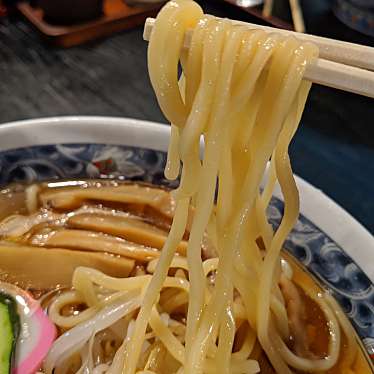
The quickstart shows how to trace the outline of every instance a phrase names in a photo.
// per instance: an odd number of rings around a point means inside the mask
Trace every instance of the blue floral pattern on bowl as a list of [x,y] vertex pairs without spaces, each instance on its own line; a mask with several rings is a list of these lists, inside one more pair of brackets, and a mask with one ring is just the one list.
[[[96,178],[117,178],[125,180],[140,181],[171,187],[175,187],[178,182],[170,182],[164,178],[163,170],[166,160],[165,152],[135,147],[98,144],[63,144],[59,145],[47,145],[0,152],[0,187],[13,182],[31,183],[37,181],[56,179]],[[301,214],[295,227],[286,241],[285,248],[295,257],[324,285],[328,288],[347,314],[370,355],[374,355],[374,286],[367,277],[351,258],[328,236],[309,220]],[[277,198],[273,198],[268,210],[268,217],[274,228],[278,226],[283,214],[283,202]]]
[[23,148],[0,153],[0,185],[5,185],[14,182],[30,183],[37,181],[56,179],[95,178],[105,177],[147,182],[175,187],[178,182],[170,182],[164,178],[163,169],[166,159],[166,153],[140,148],[91,144],[73,144],[67,145],[62,144],[58,145],[49,145]]

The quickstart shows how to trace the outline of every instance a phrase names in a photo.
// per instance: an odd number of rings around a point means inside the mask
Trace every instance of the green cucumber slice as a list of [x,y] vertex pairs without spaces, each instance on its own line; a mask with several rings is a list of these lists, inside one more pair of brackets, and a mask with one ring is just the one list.
[[19,316],[17,312],[17,306],[15,300],[10,296],[0,292],[0,373],[5,374],[11,373],[15,348],[17,339],[19,334],[20,324],[19,320]]

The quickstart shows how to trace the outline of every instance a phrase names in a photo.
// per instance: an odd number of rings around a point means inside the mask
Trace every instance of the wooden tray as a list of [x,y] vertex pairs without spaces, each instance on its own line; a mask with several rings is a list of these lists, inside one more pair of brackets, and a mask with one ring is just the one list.
[[43,20],[43,10],[33,7],[27,2],[21,2],[16,5],[18,9],[42,34],[49,41],[57,45],[64,47],[68,47],[76,45],[123,30],[142,25],[147,17],[154,17],[163,4],[161,3],[143,6],[129,6],[125,4],[123,0],[104,0],[103,12],[103,16],[95,20],[89,22],[68,26],[51,25]]

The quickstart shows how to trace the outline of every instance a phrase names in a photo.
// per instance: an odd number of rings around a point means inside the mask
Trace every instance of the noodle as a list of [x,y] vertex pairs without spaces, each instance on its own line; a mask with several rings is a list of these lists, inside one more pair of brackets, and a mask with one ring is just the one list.
[[[329,338],[325,356],[303,354],[292,346],[293,320],[288,299],[294,295],[300,302],[290,266],[280,257],[282,246],[299,215],[299,197],[288,154],[289,145],[298,127],[311,84],[302,80],[306,67],[316,59],[318,52],[313,45],[235,25],[231,21],[205,16],[199,6],[191,0],[175,0],[166,4],[157,17],[148,48],[149,75],[161,109],[171,123],[171,135],[165,171],[166,178],[173,180],[181,176],[179,187],[170,194],[161,189],[149,189],[148,194],[138,186],[127,185],[79,188],[45,190],[30,187],[27,193],[28,209],[34,214],[25,221],[21,242],[36,246],[77,248],[85,251],[109,252],[115,256],[134,258],[131,276],[125,278],[113,277],[93,268],[79,266],[75,268],[71,289],[57,293],[49,302],[48,315],[64,333],[55,342],[44,364],[45,374],[68,372],[70,367],[78,367],[77,372],[116,374],[248,374],[260,372],[262,351],[276,372],[286,374],[294,371],[323,372],[339,367],[342,341],[346,341],[344,365],[351,369],[356,355],[353,332],[330,295],[305,291],[306,296],[318,306],[327,323]],[[130,207],[131,213],[150,211],[172,224],[168,235],[159,227],[123,212],[112,216],[109,206]],[[284,200],[284,216],[275,232],[266,215],[274,188],[279,184]],[[35,219],[39,201],[42,207],[58,210],[60,214],[50,213],[44,221]],[[10,221],[0,228],[0,234],[15,240],[15,225]],[[192,29],[189,51],[183,48],[186,31]],[[213,255],[203,255],[206,239],[214,248]],[[267,178],[263,190],[260,185],[269,164]],[[104,208],[92,206],[94,202],[103,202]]]
[[[148,55],[150,77],[161,108],[166,116],[173,123],[171,147],[175,157],[169,152],[168,164],[178,165],[180,159],[183,163],[181,183],[176,195],[179,199],[189,197],[195,202],[195,211],[187,249],[187,256],[190,284],[190,295],[187,324],[185,373],[202,373],[205,357],[218,331],[219,338],[217,371],[229,373],[228,360],[232,349],[234,321],[230,318],[233,287],[232,273],[235,262],[234,255],[243,235],[247,214],[256,206],[257,221],[260,228],[259,234],[264,238],[267,252],[263,261],[259,258],[254,269],[263,296],[253,295],[258,299],[256,323],[251,317],[252,323],[257,325],[259,338],[273,365],[280,372],[290,372],[282,358],[275,350],[269,334],[270,312],[270,298],[275,281],[272,277],[284,239],[297,219],[298,208],[297,193],[287,154],[288,146],[301,115],[309,86],[300,83],[306,62],[317,55],[312,46],[299,44],[296,40],[290,38],[284,40],[258,32],[252,33],[241,27],[232,27],[228,22],[205,18],[194,7],[189,19],[196,25],[187,59],[183,64],[186,90],[181,93],[176,80],[176,66],[180,57],[175,56],[176,51],[181,54],[184,33],[179,30],[192,4],[188,1],[170,2],[159,14],[151,37]],[[218,248],[220,255],[215,286],[211,299],[204,305],[204,275],[200,252],[200,245],[203,233],[208,225],[213,209],[215,182],[217,176],[219,185],[216,214],[216,231],[219,235]],[[274,184],[275,176],[279,180],[285,200],[285,215],[274,237],[263,215]],[[273,178],[263,200],[258,195],[260,179],[264,171],[266,163],[273,152]],[[204,136],[205,150],[201,168],[197,159],[200,135]],[[124,373],[133,373],[133,365],[126,360]],[[236,167],[240,153],[249,152],[239,163],[241,167]],[[285,326],[284,319],[278,311],[278,323]],[[272,57],[268,73],[263,69]],[[140,336],[135,336],[132,341],[137,346]],[[178,158],[176,143],[179,139],[180,146]],[[151,285],[159,275],[156,269]],[[201,72],[195,65],[200,58]],[[239,80],[240,74],[244,74],[245,79]],[[287,334],[288,330],[284,326],[283,335]],[[251,108],[253,115],[249,114],[247,108]],[[250,235],[252,242],[257,238]],[[252,95],[255,86],[256,94]]]

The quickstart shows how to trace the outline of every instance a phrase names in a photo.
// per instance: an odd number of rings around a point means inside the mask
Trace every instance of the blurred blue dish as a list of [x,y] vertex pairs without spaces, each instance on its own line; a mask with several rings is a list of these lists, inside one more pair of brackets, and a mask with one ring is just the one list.
[[360,32],[374,37],[374,0],[335,0],[333,10],[338,19],[340,20],[348,26]]

